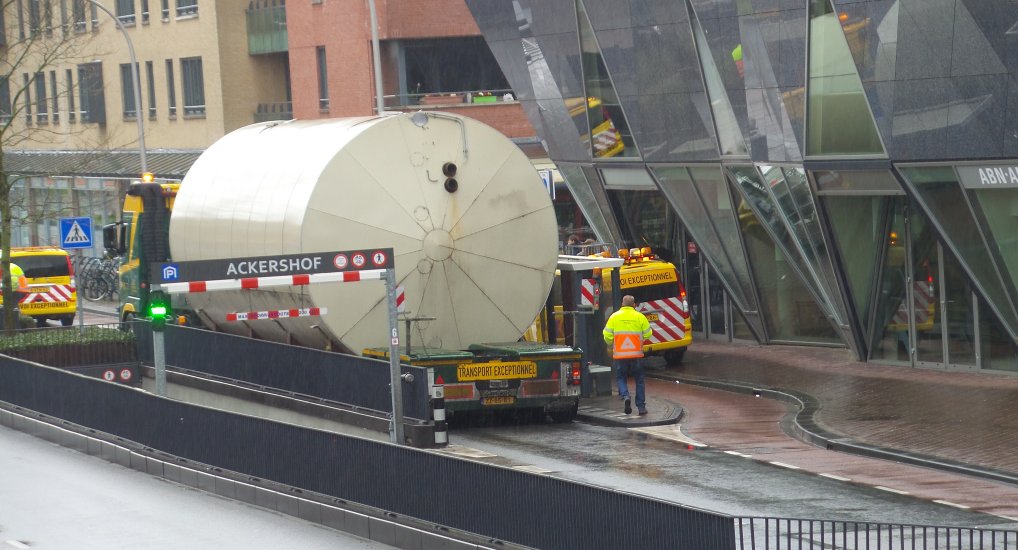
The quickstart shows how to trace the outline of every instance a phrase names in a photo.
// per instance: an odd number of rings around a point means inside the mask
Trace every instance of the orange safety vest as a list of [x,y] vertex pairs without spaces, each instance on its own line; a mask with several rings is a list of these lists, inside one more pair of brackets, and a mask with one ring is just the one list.
[[652,334],[647,318],[640,312],[629,306],[625,306],[611,315],[603,331],[603,336],[606,344],[613,344],[613,359],[628,359],[644,357],[643,348],[643,341],[650,338]]

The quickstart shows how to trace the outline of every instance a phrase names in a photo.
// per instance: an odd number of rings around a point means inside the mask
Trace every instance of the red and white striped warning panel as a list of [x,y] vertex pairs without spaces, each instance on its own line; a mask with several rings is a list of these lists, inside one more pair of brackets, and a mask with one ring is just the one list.
[[302,317],[320,316],[327,313],[327,308],[301,308],[297,309],[271,310],[229,313],[226,314],[226,321],[247,321],[256,320],[279,319]]
[[164,291],[170,294],[207,292],[213,291],[246,289],[251,290],[263,288],[283,286],[300,286],[312,284],[334,282],[355,282],[365,280],[382,280],[386,270],[382,269],[372,270],[324,273],[262,277],[235,279],[227,279],[173,283],[163,283],[161,286]]
[[401,313],[405,312],[405,290],[403,286],[396,286],[396,305],[397,313]]
[[[915,313],[915,321],[917,325],[932,322],[933,316],[935,293],[933,285],[929,283],[920,281],[913,284],[914,307]],[[897,324],[908,325],[908,312],[906,304],[903,299],[892,319],[893,324]]]
[[599,300],[600,289],[595,278],[583,278],[581,281],[580,306],[589,307],[597,307]]
[[76,289],[73,285],[49,284],[36,284],[28,286],[30,291],[19,302],[23,304],[65,302],[70,301]]
[[653,334],[650,339],[650,343],[663,343],[682,339],[686,336],[685,322],[689,317],[688,308],[683,300],[677,297],[671,297],[663,299],[647,301],[640,305],[640,310],[648,316]]

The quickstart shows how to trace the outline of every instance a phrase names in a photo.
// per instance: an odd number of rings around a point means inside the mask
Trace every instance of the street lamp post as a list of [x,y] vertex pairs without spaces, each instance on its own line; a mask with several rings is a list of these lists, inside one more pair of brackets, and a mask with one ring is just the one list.
[[135,53],[132,42],[122,22],[115,15],[96,0],[88,0],[89,3],[102,11],[111,17],[124,37],[127,44],[131,67],[131,74],[134,85],[133,86],[136,114],[138,141],[140,157],[140,174],[148,172],[147,165],[146,150],[144,138],[144,130],[142,114],[140,89],[141,85]]
[[380,60],[380,51],[375,2],[374,0],[368,0],[372,40],[372,50],[376,103],[377,115],[381,115],[384,111],[382,80]]

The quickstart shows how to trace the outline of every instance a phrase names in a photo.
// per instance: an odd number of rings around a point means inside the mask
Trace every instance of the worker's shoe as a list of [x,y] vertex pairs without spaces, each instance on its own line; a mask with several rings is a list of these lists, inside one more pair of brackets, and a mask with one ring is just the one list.
[[624,400],[624,413],[628,415],[632,413],[631,400],[628,396]]
[[640,416],[647,415],[648,413],[647,409],[643,408],[644,409],[640,409],[638,413]]

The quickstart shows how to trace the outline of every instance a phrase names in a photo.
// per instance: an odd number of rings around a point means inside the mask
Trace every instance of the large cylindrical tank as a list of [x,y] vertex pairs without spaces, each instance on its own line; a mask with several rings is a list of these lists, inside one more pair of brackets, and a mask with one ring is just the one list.
[[[455,349],[479,342],[516,341],[543,306],[552,285],[557,257],[556,221],[550,198],[533,166],[519,148],[499,132],[475,120],[449,114],[421,112],[374,117],[259,123],[230,132],[201,155],[182,182],[170,221],[170,248],[175,262],[392,247],[397,282],[405,289],[407,316],[435,318],[413,323],[412,345]],[[272,290],[209,292],[185,297],[204,320],[225,331],[319,347],[338,344],[347,351],[390,345],[385,285],[378,281],[331,283]],[[323,317],[227,322],[226,313],[294,308],[323,306],[328,312]],[[456,186],[448,185],[442,168],[454,163]],[[404,323],[399,323],[400,336],[405,340]]]

